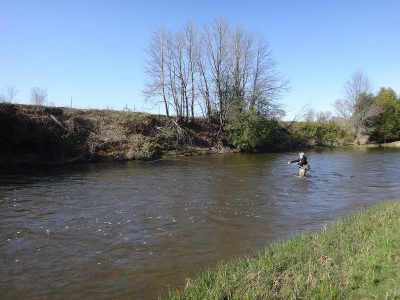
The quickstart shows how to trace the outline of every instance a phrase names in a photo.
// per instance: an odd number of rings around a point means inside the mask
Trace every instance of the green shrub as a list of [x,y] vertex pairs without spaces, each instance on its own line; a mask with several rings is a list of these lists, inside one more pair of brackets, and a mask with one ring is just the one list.
[[345,145],[349,144],[354,140],[354,136],[349,132],[347,132],[339,127],[339,126],[336,122],[332,121],[316,122],[300,122],[295,125],[292,130],[292,135],[300,141],[305,144],[311,146],[330,146]]
[[230,138],[234,146],[241,151],[252,151],[265,148],[276,146],[279,140],[279,136],[280,128],[278,124],[275,120],[269,119],[252,111],[248,111],[242,113],[227,124],[227,130],[230,135]]

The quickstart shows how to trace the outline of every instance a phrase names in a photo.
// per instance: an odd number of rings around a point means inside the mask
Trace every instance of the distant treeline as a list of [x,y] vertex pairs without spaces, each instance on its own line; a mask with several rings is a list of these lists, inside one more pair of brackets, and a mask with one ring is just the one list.
[[303,116],[303,121],[287,123],[291,129],[292,134],[301,140],[306,141],[312,145],[338,145],[353,144],[382,143],[396,141],[400,140],[400,98],[392,88],[388,88],[382,87],[375,95],[364,88],[360,89],[360,82],[367,82],[366,77],[360,73],[356,73],[346,84],[348,91],[346,98],[335,101],[336,116],[329,112],[316,112],[312,110],[307,111]]
[[336,116],[329,112],[316,112],[312,110],[305,111],[297,120],[282,122],[254,111],[244,112],[229,120],[225,130],[235,147],[242,151],[256,151],[260,149],[276,148],[284,145],[288,148],[302,146],[334,146],[355,144],[382,143],[400,140],[400,98],[393,89],[382,87],[376,95],[369,91],[368,79],[362,73],[356,73],[345,85],[347,91],[344,99],[337,100],[334,105],[336,110]]
[[231,28],[226,20],[219,18],[199,29],[193,23],[188,23],[183,28],[173,31],[161,27],[153,33],[147,49],[148,57],[145,70],[148,80],[144,91],[146,98],[163,107],[167,116],[175,116],[178,122],[191,122],[196,115],[202,114],[210,124],[218,124],[218,137],[226,137],[234,147],[242,151],[257,151],[291,145],[340,145],[392,141],[399,139],[400,132],[399,97],[391,88],[382,88],[377,95],[371,94],[371,87],[367,76],[359,71],[344,83],[345,96],[334,103],[334,113],[309,110],[291,122],[282,122],[280,118],[286,114],[278,101],[283,92],[288,91],[289,83],[280,76],[272,57],[270,45],[261,37],[251,33],[241,27]]

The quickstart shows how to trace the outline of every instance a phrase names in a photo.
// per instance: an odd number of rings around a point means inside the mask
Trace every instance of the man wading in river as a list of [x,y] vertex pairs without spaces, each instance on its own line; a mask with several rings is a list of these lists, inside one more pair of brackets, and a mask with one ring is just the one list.
[[307,161],[307,159],[304,153],[305,152],[301,152],[300,154],[299,152],[299,159],[293,160],[288,162],[288,164],[297,163],[297,164],[299,167],[299,177],[303,177],[305,176],[307,171],[310,170],[310,167]]

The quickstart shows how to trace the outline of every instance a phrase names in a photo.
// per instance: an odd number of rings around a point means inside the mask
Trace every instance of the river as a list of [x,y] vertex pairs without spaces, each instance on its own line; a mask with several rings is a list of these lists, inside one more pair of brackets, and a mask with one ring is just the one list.
[[306,232],[315,231],[343,216],[383,200],[400,198],[400,150],[348,148],[306,152],[312,168],[307,179],[296,178],[297,167],[286,162],[297,157],[296,153],[210,155],[146,163],[132,162],[86,164],[58,168],[14,171],[0,175],[0,291],[2,299],[151,299],[165,292],[168,287],[183,287],[187,278],[194,278],[200,271],[236,257],[250,256],[270,243]]

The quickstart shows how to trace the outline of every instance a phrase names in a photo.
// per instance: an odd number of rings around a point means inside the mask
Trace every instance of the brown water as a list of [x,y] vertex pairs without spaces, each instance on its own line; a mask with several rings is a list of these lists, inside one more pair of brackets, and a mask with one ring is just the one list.
[[318,230],[325,224],[374,203],[387,199],[400,198],[400,187],[398,183],[400,176],[400,151],[375,149],[354,151],[338,149],[307,154],[312,168],[309,179],[295,178],[296,167],[286,162],[296,157],[296,153],[266,154],[242,154],[203,156],[171,161],[115,163],[104,163],[74,166],[55,170],[20,171],[0,176],[0,299],[153,299],[169,287],[183,287],[186,279],[209,267],[215,266],[219,261],[252,254],[266,245],[304,232]]

